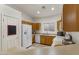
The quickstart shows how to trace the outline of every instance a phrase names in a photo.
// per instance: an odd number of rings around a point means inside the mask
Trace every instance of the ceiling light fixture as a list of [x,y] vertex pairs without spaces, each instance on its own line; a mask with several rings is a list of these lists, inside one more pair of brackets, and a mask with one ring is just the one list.
[[55,8],[51,8],[52,12],[54,9]]
[[37,14],[40,14],[40,11],[37,11]]

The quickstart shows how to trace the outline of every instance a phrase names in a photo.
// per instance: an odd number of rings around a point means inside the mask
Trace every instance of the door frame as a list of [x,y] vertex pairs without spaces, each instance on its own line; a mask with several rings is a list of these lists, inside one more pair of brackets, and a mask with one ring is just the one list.
[[0,11],[0,52],[2,52],[2,13]]

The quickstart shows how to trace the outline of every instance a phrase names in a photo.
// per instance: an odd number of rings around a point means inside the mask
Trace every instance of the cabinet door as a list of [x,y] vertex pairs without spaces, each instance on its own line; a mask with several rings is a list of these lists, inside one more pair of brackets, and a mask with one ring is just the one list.
[[51,40],[53,40],[53,36],[47,36],[46,39],[46,43],[47,45],[51,45],[53,41]]
[[40,42],[41,44],[45,44],[45,36],[41,36],[43,35],[39,36],[41,37]]
[[63,27],[64,31],[69,31],[67,32],[71,31],[69,32],[73,31],[77,31],[77,27],[76,18],[76,5],[74,4],[65,4],[63,7]]
[[35,35],[32,35],[32,43],[35,43]]
[[40,23],[36,23],[36,29],[39,30],[40,28]]
[[32,25],[32,30],[35,30],[36,28],[36,26],[34,22]]
[[40,40],[41,44],[50,45],[53,43],[53,38],[56,36],[42,36],[41,34],[41,39]]
[[40,28],[40,23],[33,23],[32,25],[32,29],[35,30],[39,30]]

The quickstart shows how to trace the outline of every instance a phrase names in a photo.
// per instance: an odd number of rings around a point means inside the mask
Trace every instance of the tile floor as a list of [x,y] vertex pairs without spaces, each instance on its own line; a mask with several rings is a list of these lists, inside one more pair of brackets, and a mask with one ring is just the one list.
[[40,44],[34,43],[33,45],[28,48],[24,49],[26,48],[16,49],[12,49],[5,53],[0,53],[4,55],[6,54],[7,55],[36,55],[40,54],[41,51],[42,53],[41,48],[47,48],[52,46],[49,46]]
[[34,44],[30,47],[25,49],[26,48],[14,49],[13,49],[5,53],[0,53],[3,55],[79,55],[79,44],[68,45],[55,47],[49,46],[38,44],[34,43],[36,44]]

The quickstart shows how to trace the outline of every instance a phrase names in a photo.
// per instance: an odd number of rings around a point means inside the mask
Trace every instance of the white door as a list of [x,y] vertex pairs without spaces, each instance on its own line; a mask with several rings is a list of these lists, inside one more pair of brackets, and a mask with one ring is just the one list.
[[[1,29],[3,29],[2,34],[2,39],[3,37],[2,42],[2,47],[3,51],[5,51],[9,49],[16,48],[18,46],[19,40],[19,29],[20,31],[19,27],[19,23],[18,19],[8,16],[4,16],[3,19],[3,23],[2,24],[3,28]],[[8,25],[15,26],[16,26],[16,30],[15,28],[16,31],[16,34],[12,35],[8,35]]]

